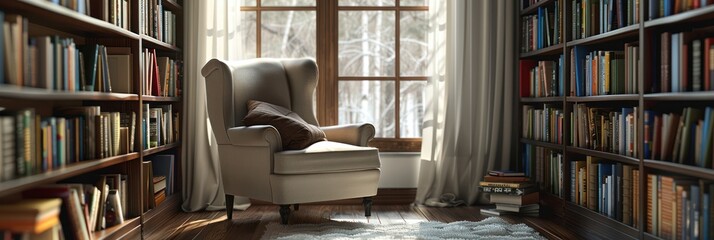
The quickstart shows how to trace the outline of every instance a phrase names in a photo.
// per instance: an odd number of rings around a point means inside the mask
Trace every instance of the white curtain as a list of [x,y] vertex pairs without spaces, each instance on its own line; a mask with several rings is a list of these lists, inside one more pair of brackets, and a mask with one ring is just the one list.
[[[201,75],[200,70],[207,61],[213,58],[217,58],[225,60],[237,60],[241,54],[242,42],[239,34],[240,18],[239,10],[242,1],[236,0],[190,0],[184,2],[185,27],[184,46],[184,105],[183,109],[184,115],[182,159],[182,210],[187,211],[210,210],[225,210],[225,197],[221,179],[220,167],[216,142],[208,118],[206,103],[205,80]],[[237,197],[235,209],[246,209],[249,205],[249,199]]]
[[416,199],[416,203],[435,206],[449,206],[460,201],[469,205],[487,202],[483,195],[479,194],[478,183],[489,169],[508,169],[511,165],[512,151],[516,149],[513,127],[515,89],[514,85],[516,70],[516,38],[517,1],[485,0],[430,0],[430,24],[429,43],[432,60],[429,69],[431,77],[427,87],[427,106],[424,125],[420,172]]

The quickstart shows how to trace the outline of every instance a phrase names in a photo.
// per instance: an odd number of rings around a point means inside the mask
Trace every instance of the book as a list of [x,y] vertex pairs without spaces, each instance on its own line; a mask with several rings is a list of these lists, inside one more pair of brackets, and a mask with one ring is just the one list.
[[133,87],[132,72],[132,56],[129,54],[125,55],[107,55],[108,74],[112,82],[111,83],[112,91],[119,93],[134,93]]
[[535,192],[538,190],[536,187],[518,188],[500,187],[496,187],[482,186],[478,188],[483,192],[486,193],[497,193],[501,194],[518,195],[522,195],[530,193]]
[[80,204],[79,196],[77,190],[66,185],[61,185],[49,185],[25,191],[21,194],[24,198],[43,199],[51,198],[50,199],[60,198],[62,201],[60,212],[60,220],[65,237],[65,239],[90,239],[89,230],[83,210]]
[[480,208],[480,212],[482,215],[493,216],[497,216],[510,215],[514,214],[514,213],[510,211],[500,210],[495,208],[487,209],[482,208],[481,210]]
[[483,187],[496,187],[515,188],[524,188],[531,187],[534,185],[533,184],[529,182],[512,183],[492,182],[488,182],[482,181],[478,184]]
[[524,176],[526,175],[522,172],[515,171],[509,170],[490,170],[488,175],[495,176],[507,177],[518,176]]
[[484,176],[484,181],[491,182],[527,182],[531,180],[528,177],[522,176],[504,177],[500,176],[496,176],[486,175],[488,176]]
[[513,212],[526,213],[528,212],[533,213],[533,212],[538,213],[540,206],[539,204],[520,205],[508,204],[496,204],[496,209],[500,210]]
[[59,216],[62,200],[58,198],[50,198],[48,199],[26,199],[12,203],[7,203],[0,205],[0,229],[16,232],[24,232],[41,233],[59,223]]
[[539,201],[539,192],[530,193],[520,196],[516,195],[498,194],[490,194],[490,203],[494,203],[498,204],[502,203],[506,204],[521,205],[537,204]]

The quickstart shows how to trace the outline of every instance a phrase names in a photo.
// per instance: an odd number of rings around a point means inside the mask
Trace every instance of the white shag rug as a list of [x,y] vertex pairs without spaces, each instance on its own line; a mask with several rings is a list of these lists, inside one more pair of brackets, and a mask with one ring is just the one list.
[[276,222],[269,223],[261,239],[279,239],[283,240],[306,239],[426,239],[430,240],[451,239],[545,239],[536,231],[525,224],[511,224],[498,217],[490,217],[478,222],[462,221],[449,223],[435,222],[423,222],[407,224],[385,224],[387,225],[347,222],[333,222],[318,224],[305,224],[283,225]]

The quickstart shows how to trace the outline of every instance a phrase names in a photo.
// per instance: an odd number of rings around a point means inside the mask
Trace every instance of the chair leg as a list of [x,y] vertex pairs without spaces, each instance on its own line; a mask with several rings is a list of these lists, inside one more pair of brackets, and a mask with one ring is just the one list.
[[232,195],[226,194],[225,197],[226,203],[226,207],[227,219],[230,220],[232,219],[233,208],[234,200],[234,196]]
[[371,197],[364,197],[363,200],[363,204],[365,211],[365,216],[367,217],[371,216],[371,210],[372,204],[373,202]]
[[289,222],[288,221],[290,213],[290,205],[280,205],[280,210],[279,210],[281,218],[281,222],[284,226],[285,225]]
[[293,207],[294,211],[299,211],[299,204],[293,204]]

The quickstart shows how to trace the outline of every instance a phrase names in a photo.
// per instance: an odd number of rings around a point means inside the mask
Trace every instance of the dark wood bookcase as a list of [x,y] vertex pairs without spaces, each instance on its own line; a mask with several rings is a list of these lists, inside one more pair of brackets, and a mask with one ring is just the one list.
[[[557,60],[560,55],[564,55],[565,96],[535,97],[518,97],[518,121],[523,121],[521,107],[527,105],[537,106],[545,104],[551,104],[562,108],[565,114],[563,124],[563,139],[571,138],[570,114],[575,103],[592,104],[614,108],[623,107],[637,107],[637,156],[632,157],[619,154],[594,150],[572,146],[569,140],[564,140],[562,144],[532,140],[523,137],[523,132],[519,128],[520,143],[518,147],[518,165],[523,168],[524,144],[560,151],[563,155],[562,174],[563,197],[542,191],[541,204],[556,216],[563,219],[573,228],[584,232],[593,238],[618,239],[660,239],[646,230],[647,208],[646,190],[648,173],[667,174],[692,177],[704,181],[714,181],[714,169],[698,167],[665,161],[644,159],[644,110],[665,110],[664,105],[674,108],[714,106],[714,91],[650,93],[645,84],[652,79],[652,69],[661,67],[649,60],[652,55],[661,53],[654,39],[659,37],[659,33],[664,31],[675,32],[696,28],[707,33],[699,37],[713,37],[714,31],[709,27],[714,27],[714,5],[710,5],[704,7],[650,20],[648,14],[650,0],[639,0],[639,13],[642,19],[639,23],[588,37],[576,39],[571,35],[572,9],[570,0],[565,0],[563,31],[564,43],[554,45],[528,52],[520,53],[520,60]],[[632,194],[639,194],[639,227],[633,227],[577,204],[570,201],[570,166],[573,160],[582,160],[582,156],[592,156],[616,163],[621,163],[633,166],[639,170],[639,191]],[[576,46],[588,46],[596,50],[605,46],[622,45],[627,42],[637,42],[639,49],[638,53],[641,64],[637,70],[639,74],[637,94],[628,94],[589,96],[578,97],[570,95],[571,49]],[[519,24],[524,16],[537,14],[537,8],[555,5],[555,0],[542,0],[529,6],[522,6],[518,18]],[[520,78],[516,78],[516,86],[521,86]],[[520,25],[518,35],[522,34]]]
[[[49,184],[88,178],[97,174],[118,172],[127,175],[129,193],[136,192],[142,195],[130,195],[127,206],[129,210],[123,224],[89,234],[95,239],[141,239],[142,228],[149,224],[157,224],[148,221],[152,215],[173,208],[178,209],[181,185],[181,136],[177,136],[178,141],[153,148],[147,148],[142,137],[141,122],[146,110],[144,106],[171,105],[174,113],[178,113],[181,125],[184,121],[183,106],[183,96],[173,97],[153,96],[148,93],[142,93],[141,83],[146,81],[143,71],[145,63],[142,59],[144,49],[156,49],[157,55],[183,62],[183,8],[179,1],[171,0],[155,0],[162,3],[164,10],[168,10],[176,15],[175,44],[169,44],[148,35],[142,34],[139,28],[140,20],[140,0],[128,0],[128,16],[130,28],[125,29],[110,23],[43,0],[2,0],[0,4],[0,10],[7,14],[17,14],[27,19],[29,23],[28,35],[56,35],[73,38],[77,45],[92,43],[100,44],[110,47],[128,48],[131,52],[131,73],[129,74],[133,88],[132,93],[120,93],[77,91],[73,92],[0,84],[0,106],[9,109],[33,108],[44,116],[51,116],[57,107],[74,106],[98,106],[115,111],[132,111],[136,113],[138,123],[136,129],[136,149],[130,153],[101,159],[92,159],[69,164],[60,168],[36,174],[0,182],[0,199],[13,199],[18,197],[22,191]],[[142,162],[157,154],[174,154],[174,186],[177,190],[156,208],[151,209],[143,203],[144,193],[140,190],[142,185]],[[184,80],[179,80],[179,92],[183,92]],[[102,1],[90,0],[91,4],[102,4]],[[179,133],[183,135],[183,128],[178,125]]]

